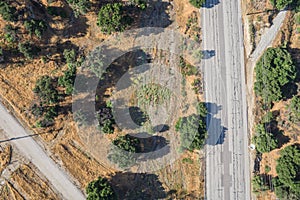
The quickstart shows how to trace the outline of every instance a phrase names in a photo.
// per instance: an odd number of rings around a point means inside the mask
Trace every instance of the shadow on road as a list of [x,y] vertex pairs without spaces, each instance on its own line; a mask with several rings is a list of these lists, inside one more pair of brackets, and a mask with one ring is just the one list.
[[207,126],[208,136],[206,142],[207,145],[211,145],[211,146],[223,144],[225,139],[227,128],[223,126],[222,127],[222,122],[220,118],[216,118],[215,115],[219,113],[222,109],[222,106],[218,105],[214,103],[206,103],[207,111],[208,109],[207,120]]
[[38,134],[34,134],[28,135],[17,137],[10,138],[5,140],[0,140],[0,143],[8,142],[21,139],[25,139],[26,138],[38,136],[44,134],[50,134],[48,133],[42,133]]
[[220,3],[220,1],[218,0],[206,0],[205,4],[201,7],[206,8],[212,8]]
[[216,53],[215,50],[206,50],[202,51],[202,56],[203,54],[202,59],[209,59],[215,56]]

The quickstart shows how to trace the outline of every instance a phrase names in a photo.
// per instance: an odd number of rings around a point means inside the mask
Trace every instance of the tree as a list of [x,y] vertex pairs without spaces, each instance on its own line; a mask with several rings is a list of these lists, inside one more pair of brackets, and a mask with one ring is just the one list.
[[98,177],[98,179],[91,182],[90,182],[86,188],[86,192],[88,196],[87,195],[87,200],[112,200],[116,199],[116,195],[112,187],[106,178]]
[[13,7],[9,5],[5,2],[1,1],[0,4],[0,14],[4,20],[9,21],[15,21],[16,17],[15,16],[16,9]]
[[137,153],[139,150],[139,145],[140,143],[138,139],[131,136],[127,134],[128,135],[122,136],[120,136],[114,140],[113,141],[114,146],[112,147],[109,156],[108,154],[108,159],[113,163],[117,164],[120,168],[125,169],[130,167],[135,163],[136,159],[136,158],[133,153]]
[[46,23],[46,22],[42,20],[38,20],[32,19],[30,20],[28,20],[24,22],[24,25],[26,29],[29,33],[30,35],[34,34],[39,38],[41,38],[43,33],[44,33],[47,28]]
[[114,132],[114,127],[115,121],[112,113],[112,109],[109,107],[101,107],[97,113],[97,120],[98,118],[100,128],[102,132],[106,134],[110,134]]
[[189,1],[194,7],[198,8],[201,8],[204,4],[206,0],[191,0]]
[[41,78],[37,80],[35,88],[32,90],[35,92],[40,99],[43,106],[44,105],[54,104],[58,102],[58,92],[54,86],[51,77],[47,76],[42,76]]
[[255,175],[252,180],[252,182],[253,192],[257,194],[263,191],[269,190],[268,189],[268,188],[264,181],[262,176],[260,175]]
[[126,27],[130,24],[131,24],[132,20],[128,15],[124,14],[122,4],[118,3],[114,3],[110,4],[111,3],[107,4],[102,7],[101,8],[99,12],[98,17],[97,25],[101,27],[101,31],[106,34],[110,34],[113,32],[120,32],[124,31]]
[[283,90],[286,85],[294,81],[296,77],[296,68],[292,61],[291,56],[286,49],[280,48],[269,48],[260,59],[257,64],[255,68],[256,76],[256,81],[254,87],[255,93],[260,96],[261,96],[265,103],[269,104],[274,101],[280,101],[283,97]]
[[35,50],[33,46],[30,42],[26,42],[24,43],[20,43],[18,44],[18,48],[19,52],[23,54],[26,58],[31,59],[32,59],[34,54]]
[[76,18],[80,16],[78,15],[85,15],[88,10],[90,6],[90,4],[89,0],[67,0],[68,3],[72,9]]
[[290,104],[288,107],[291,115],[291,120],[295,122],[296,121],[300,121],[300,98],[299,96],[295,96],[291,99]]
[[300,151],[299,146],[293,145],[285,147],[283,150],[280,151],[280,157],[277,161],[276,171],[278,176],[274,181],[275,191],[276,195],[281,199],[299,199],[300,197],[300,185],[299,181],[300,161]]
[[198,105],[197,111],[198,109],[198,115],[191,115],[187,117],[179,118],[175,126],[175,130],[179,132],[180,133],[181,147],[182,150],[186,149],[192,151],[196,149],[200,150],[203,146],[207,135],[206,127],[206,123],[205,123],[207,111],[204,104],[202,103]]
[[293,0],[270,0],[273,6],[274,6],[278,9],[280,10],[283,9],[292,3],[293,3]]
[[278,147],[278,141],[274,138],[273,134],[266,131],[264,125],[262,124],[258,124],[256,128],[256,135],[253,137],[253,141],[256,146],[257,150],[262,153],[269,152]]

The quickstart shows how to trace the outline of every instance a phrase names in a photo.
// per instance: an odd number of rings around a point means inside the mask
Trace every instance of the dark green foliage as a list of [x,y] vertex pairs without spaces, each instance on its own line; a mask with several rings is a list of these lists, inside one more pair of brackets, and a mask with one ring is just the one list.
[[106,134],[110,134],[114,132],[114,126],[115,122],[114,118],[112,114],[112,109],[109,107],[104,107],[100,108],[97,114],[97,120],[98,118],[100,128],[102,132]]
[[184,76],[188,76],[195,75],[199,72],[198,71],[196,67],[187,63],[181,55],[180,57],[179,64],[181,71],[181,72]]
[[111,150],[109,156],[108,154],[108,159],[113,163],[117,164],[120,168],[125,169],[130,167],[135,163],[136,159],[133,154],[139,151],[139,140],[130,136],[131,135],[126,135],[124,136],[120,136],[116,139],[113,142],[114,145]]
[[181,149],[184,150],[186,149],[191,151],[197,149],[201,149],[204,145],[207,134],[206,128],[206,124],[205,120],[206,120],[207,111],[204,104],[200,103],[197,109],[198,113],[198,115],[193,115],[186,117],[180,118],[177,122],[174,129],[180,133],[181,147]]
[[3,19],[7,21],[15,21],[16,19],[15,15],[16,9],[13,7],[9,5],[5,2],[1,1],[3,2],[0,2],[0,14]]
[[289,110],[291,119],[291,121],[296,122],[300,121],[300,97],[298,96],[294,96],[291,100],[289,107],[288,106]]
[[68,70],[64,71],[64,75],[58,78],[58,85],[64,87],[65,89],[65,94],[68,95],[72,94],[72,93],[74,89],[74,83],[76,76],[76,68],[80,63],[76,61],[76,53],[74,49],[70,50],[69,49],[65,49],[63,53],[63,54],[68,66]]
[[137,152],[138,150],[139,141],[138,139],[131,136],[127,134],[128,135],[123,136],[120,136],[113,141],[113,144],[119,148],[126,151],[133,152]]
[[147,8],[147,4],[145,0],[129,0],[130,3],[135,6],[141,9],[141,10],[145,10]]
[[274,6],[279,10],[283,9],[288,6],[292,6],[293,9],[296,9],[300,4],[299,5],[299,0],[270,0],[273,6]]
[[28,20],[24,22],[24,25],[26,29],[30,34],[30,35],[34,34],[39,38],[41,38],[43,33],[44,33],[47,28],[46,22],[42,20],[38,20],[33,19],[29,20]]
[[269,173],[271,171],[271,167],[267,165],[265,167],[265,173]]
[[103,33],[110,34],[113,32],[120,32],[124,31],[127,26],[131,24],[132,20],[128,15],[124,14],[122,4],[118,3],[114,3],[110,4],[111,3],[107,4],[102,7],[101,8],[99,12],[98,17],[97,25],[101,27],[101,30]]
[[65,49],[63,53],[65,59],[68,64],[72,64],[76,62],[76,53],[74,49]]
[[4,36],[5,38],[8,43],[12,43],[16,42],[18,38],[17,37],[16,29],[14,28],[10,25],[6,25],[4,28],[5,35]]
[[261,96],[265,103],[269,104],[274,101],[280,101],[283,97],[283,89],[285,85],[294,81],[296,77],[296,70],[295,66],[292,61],[291,56],[286,49],[278,48],[268,48],[264,54],[258,62],[255,68],[256,76],[256,81],[254,87],[255,91],[257,95]]
[[201,95],[203,92],[202,82],[201,79],[197,78],[199,79],[195,79],[193,83],[192,82],[193,89],[197,95],[198,94],[200,93]]
[[90,182],[86,188],[86,192],[88,196],[87,195],[87,200],[112,200],[116,199],[116,195],[112,187],[109,183],[107,179],[100,177],[98,177],[98,179],[91,182]]
[[252,180],[252,187],[253,187],[252,189],[254,193],[258,194],[269,189],[265,182],[264,181],[262,176],[260,175],[255,175]]
[[197,8],[201,8],[205,3],[206,0],[190,0],[189,2],[195,7]]
[[33,50],[32,45],[28,42],[24,42],[26,43],[19,43],[18,48],[18,49],[26,58],[31,59],[33,58]]
[[54,86],[52,78],[48,76],[42,76],[41,78],[37,80],[36,85],[33,91],[34,91],[39,98],[40,98],[42,105],[46,105],[58,103],[58,92]]
[[256,149],[260,152],[262,153],[269,152],[273,150],[278,147],[278,141],[275,139],[273,134],[266,131],[264,125],[262,124],[258,124],[256,128],[256,134],[253,138],[253,141],[256,146]]
[[86,14],[86,13],[89,9],[90,5],[90,1],[88,0],[67,0],[68,3],[72,9],[74,13],[75,17],[79,17],[79,15],[83,15]]

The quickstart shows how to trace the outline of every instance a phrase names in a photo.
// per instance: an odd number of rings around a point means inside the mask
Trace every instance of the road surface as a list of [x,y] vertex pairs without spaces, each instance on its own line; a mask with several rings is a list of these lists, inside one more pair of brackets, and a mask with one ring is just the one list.
[[205,7],[201,9],[203,37],[203,45],[204,51],[215,51],[214,56],[203,60],[205,96],[209,113],[207,120],[208,128],[208,136],[206,148],[206,199],[213,200],[242,200],[250,200],[250,177],[248,145],[247,112],[244,56],[243,35],[241,5],[241,1],[223,0],[207,0]]
[[0,128],[5,132],[6,136],[10,138],[10,140],[20,151],[27,158],[33,163],[48,180],[53,187],[62,195],[64,199],[71,200],[81,200],[85,199],[83,193],[71,182],[66,174],[56,165],[52,159],[48,157],[44,150],[40,147],[32,137],[25,137],[29,135],[27,132],[13,116],[8,112],[4,106],[0,102]]

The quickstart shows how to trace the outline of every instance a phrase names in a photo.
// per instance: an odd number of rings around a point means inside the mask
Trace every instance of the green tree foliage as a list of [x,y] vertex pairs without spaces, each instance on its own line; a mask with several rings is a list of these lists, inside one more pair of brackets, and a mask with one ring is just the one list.
[[262,153],[269,152],[278,147],[278,142],[274,137],[272,133],[268,133],[265,129],[264,125],[262,124],[258,124],[256,128],[256,134],[253,138],[253,141],[256,146],[256,149],[260,152]]
[[64,71],[64,75],[58,78],[58,85],[59,85],[66,88],[65,93],[68,95],[72,94],[74,87],[74,83],[76,76],[76,69],[78,64],[79,64],[76,60],[76,53],[74,49],[71,50],[65,49],[63,53],[63,54],[68,66],[68,70]]
[[100,10],[98,15],[98,19],[97,24],[101,29],[102,32],[107,34],[111,34],[113,32],[120,32],[124,31],[127,26],[131,24],[132,20],[128,15],[124,14],[122,4],[118,3],[114,3],[110,4],[111,3],[104,5]]
[[5,2],[1,1],[0,4],[0,14],[3,19],[7,21],[15,21],[16,17],[15,16],[16,9]]
[[206,0],[192,0],[188,1],[195,7],[198,8],[200,8],[205,4]]
[[120,136],[113,141],[114,146],[112,148],[109,155],[108,154],[108,159],[113,163],[117,164],[120,168],[125,169],[130,167],[135,163],[136,159],[133,154],[139,151],[139,140],[129,135],[124,135],[126,136]]
[[291,58],[291,56],[286,49],[280,48],[269,48],[260,59],[257,64],[255,68],[256,76],[256,81],[254,87],[255,91],[257,95],[261,96],[265,103],[270,103],[273,101],[280,101],[283,97],[283,87],[287,84],[294,81],[296,77],[296,69]]
[[293,122],[300,121],[300,97],[298,96],[294,96],[291,100],[289,107],[288,106],[290,113],[291,119]]
[[98,177],[98,179],[91,182],[90,182],[86,188],[86,192],[88,196],[87,195],[87,200],[112,200],[116,199],[116,195],[112,187],[109,183],[107,179],[100,177]]
[[182,151],[186,149],[192,151],[196,149],[201,149],[204,145],[207,134],[206,128],[206,124],[205,120],[206,120],[207,111],[204,105],[205,104],[199,104],[198,109],[198,115],[191,115],[187,117],[179,118],[175,126],[175,130],[180,133],[181,147]]
[[274,181],[275,191],[276,195],[281,199],[299,199],[300,197],[300,185],[299,181],[300,163],[300,151],[299,146],[293,145],[292,146],[288,146],[283,149],[280,153],[280,157],[277,161],[276,171],[278,176]]
[[128,1],[132,4],[130,5],[133,5],[141,9],[141,10],[145,10],[147,8],[147,4],[145,0],[130,0]]
[[43,33],[44,33],[47,28],[46,22],[42,20],[38,20],[33,19],[29,20],[28,20],[24,22],[24,25],[26,29],[30,34],[30,35],[34,34],[39,38],[41,38]]
[[86,13],[89,9],[90,5],[90,1],[88,0],[67,0],[68,3],[72,9],[76,18],[80,16],[81,15],[87,14]]
[[110,134],[114,132],[114,126],[115,122],[114,118],[112,114],[112,108],[108,107],[104,107],[100,108],[97,114],[97,120],[98,118],[100,128],[102,132],[106,134]]
[[48,105],[58,103],[58,92],[53,84],[53,81],[51,77],[47,76],[42,76],[41,78],[37,80],[34,90],[33,90],[36,95],[40,98],[42,105]]
[[252,182],[253,192],[256,194],[262,193],[260,192],[265,191],[269,189],[267,185],[265,183],[262,176],[260,175],[255,175],[252,180]]
[[26,58],[31,59],[32,59],[34,54],[37,50],[34,47],[30,42],[26,42],[24,43],[20,43],[18,44],[18,48],[19,52],[23,54]]
[[294,10],[298,12],[300,11],[300,1],[298,0],[270,0],[273,6],[274,6],[279,10],[283,9],[288,6]]

